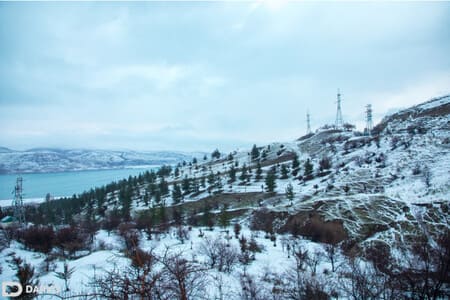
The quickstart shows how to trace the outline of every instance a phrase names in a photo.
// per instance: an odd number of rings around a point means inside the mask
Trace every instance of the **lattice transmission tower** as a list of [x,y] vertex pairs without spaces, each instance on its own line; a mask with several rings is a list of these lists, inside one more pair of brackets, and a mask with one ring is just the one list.
[[368,104],[366,107],[366,130],[365,130],[367,135],[371,135],[371,133],[373,129],[372,113],[372,109],[371,104]]
[[343,120],[341,106],[341,94],[338,88],[337,97],[337,110],[336,114],[335,127],[338,129],[342,128],[344,123]]
[[22,186],[23,182],[23,178],[19,176],[16,180],[16,185],[13,192],[14,193],[14,197],[12,205],[14,209],[14,216],[16,220],[19,224],[24,224],[25,222],[25,217],[23,203],[23,188]]
[[308,111],[306,117],[307,125],[307,134],[311,134],[312,133],[311,126],[310,118],[310,114]]

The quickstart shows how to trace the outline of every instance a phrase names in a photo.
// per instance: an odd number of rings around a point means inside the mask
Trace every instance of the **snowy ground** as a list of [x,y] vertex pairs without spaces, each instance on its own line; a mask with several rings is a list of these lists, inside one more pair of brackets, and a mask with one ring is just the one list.
[[[219,278],[223,283],[222,292],[229,299],[239,299],[240,283],[239,278],[244,273],[257,276],[267,273],[276,273],[281,274],[296,265],[292,256],[288,258],[285,242],[290,238],[279,235],[275,245],[268,239],[264,238],[264,232],[251,232],[247,229],[243,229],[241,234],[247,238],[254,237],[263,250],[261,253],[257,253],[254,261],[248,267],[238,263],[231,273],[219,272],[213,269],[208,272],[207,299],[217,299]],[[99,231],[95,238],[95,247],[94,252],[78,259],[68,261],[69,267],[75,270],[69,282],[70,294],[84,294],[91,292],[90,285],[95,276],[100,276],[105,271],[115,267],[124,268],[129,265],[130,261],[120,250],[123,246],[121,238],[114,234],[109,235],[104,231]],[[189,233],[189,239],[182,244],[175,236],[174,231],[157,239],[149,241],[143,238],[140,247],[145,250],[153,249],[156,253],[162,255],[168,246],[173,253],[180,253],[189,260],[205,262],[206,258],[199,250],[203,242],[217,238],[227,241],[225,232],[227,229],[232,237],[229,241],[231,247],[235,247],[239,252],[239,242],[234,236],[232,227],[223,229],[215,228],[213,232],[205,228],[194,228]],[[0,263],[3,269],[0,278],[0,282],[15,280],[14,271],[8,262],[12,253],[30,263],[35,267],[39,275],[40,286],[52,286],[64,290],[64,281],[56,276],[55,272],[62,272],[64,262],[61,258],[54,261],[54,271],[47,273],[42,271],[45,255],[25,250],[20,243],[14,242],[10,247],[0,252]],[[324,245],[306,240],[298,239],[297,243],[312,254],[316,252],[324,254]],[[318,277],[336,276],[325,271],[331,269],[331,265],[324,256],[317,268]],[[42,296],[38,299],[57,299],[53,296]],[[199,236],[200,230],[204,233],[204,237]]]

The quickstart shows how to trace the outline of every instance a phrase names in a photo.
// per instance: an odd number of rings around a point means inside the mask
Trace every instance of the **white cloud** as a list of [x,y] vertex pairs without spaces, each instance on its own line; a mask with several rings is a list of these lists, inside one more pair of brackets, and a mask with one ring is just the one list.
[[134,80],[138,81],[141,80],[153,84],[159,89],[165,89],[169,88],[178,82],[191,74],[191,69],[186,66],[178,65],[150,64],[136,65],[128,65],[105,68],[94,72],[92,77],[88,80],[87,84],[91,87],[96,88],[114,88],[128,80]]
[[389,92],[374,93],[373,95],[368,96],[368,103],[372,103],[377,110],[385,113],[389,111],[401,108],[405,108],[417,104],[421,103],[434,97],[450,94],[450,73],[445,73],[441,74],[436,74],[423,79],[417,82],[411,83],[397,90]]

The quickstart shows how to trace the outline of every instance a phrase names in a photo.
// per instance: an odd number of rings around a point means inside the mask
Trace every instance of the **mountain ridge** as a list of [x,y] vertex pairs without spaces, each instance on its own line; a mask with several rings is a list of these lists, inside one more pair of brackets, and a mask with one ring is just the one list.
[[130,151],[108,150],[72,149],[50,148],[33,148],[28,150],[20,151],[10,149],[2,147],[0,153],[0,174],[37,173],[58,172],[88,170],[115,169],[148,165],[154,165],[173,164],[185,160],[189,160],[195,156],[204,155],[200,152],[159,151]]

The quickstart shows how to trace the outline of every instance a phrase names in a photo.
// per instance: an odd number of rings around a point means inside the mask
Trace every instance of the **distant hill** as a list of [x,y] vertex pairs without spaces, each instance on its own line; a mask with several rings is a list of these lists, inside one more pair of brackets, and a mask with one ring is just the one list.
[[7,153],[13,151],[11,149],[4,147],[0,147],[0,153]]
[[184,160],[188,161],[197,156],[199,159],[204,153],[190,153],[163,151],[151,151],[147,152],[129,151],[118,151],[100,150],[78,149],[36,148],[23,151],[12,150],[4,147],[0,147],[0,174],[26,173],[43,172],[52,172],[86,170],[108,169],[123,168],[150,165],[174,164]]

